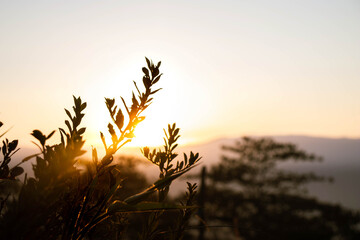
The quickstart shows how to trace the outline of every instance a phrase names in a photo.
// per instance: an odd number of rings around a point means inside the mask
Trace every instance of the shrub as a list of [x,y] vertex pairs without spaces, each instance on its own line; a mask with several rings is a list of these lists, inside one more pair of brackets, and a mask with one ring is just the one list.
[[[179,130],[175,124],[169,125],[166,133],[164,149],[152,150],[146,147],[142,149],[144,156],[151,162],[159,167],[160,173],[159,179],[143,191],[130,194],[130,188],[126,194],[119,194],[122,189],[122,183],[126,183],[123,172],[124,165],[113,164],[114,155],[127,143],[134,137],[134,130],[145,118],[142,114],[151,104],[153,95],[161,89],[154,89],[154,85],[159,81],[162,75],[159,70],[161,62],[156,65],[146,57],[147,67],[142,68],[144,75],[142,79],[144,90],[140,90],[134,81],[137,94],[132,94],[131,105],[127,105],[122,97],[123,109],[117,105],[115,99],[105,98],[105,102],[113,123],[108,123],[108,132],[111,137],[111,143],[106,142],[104,134],[99,133],[105,150],[104,156],[98,157],[96,148],[92,148],[92,161],[85,165],[85,170],[80,169],[77,162],[80,156],[85,153],[83,147],[85,142],[83,138],[86,128],[80,126],[87,105],[80,98],[74,97],[73,114],[68,109],[64,109],[69,119],[65,121],[66,129],[59,127],[60,137],[60,143],[53,145],[48,145],[47,140],[52,137],[55,131],[45,134],[38,130],[34,130],[32,134],[38,142],[40,152],[25,158],[22,162],[35,158],[33,166],[34,177],[25,177],[22,182],[20,191],[10,199],[8,194],[1,199],[0,234],[0,239],[94,239],[98,238],[117,239],[126,236],[126,230],[132,220],[142,215],[143,227],[139,229],[139,238],[146,239],[153,239],[160,234],[159,222],[164,211],[173,210],[179,213],[178,230],[176,239],[180,239],[190,214],[193,208],[190,204],[195,192],[195,185],[189,185],[188,203],[182,205],[165,202],[171,182],[194,167],[200,159],[198,155],[191,152],[189,156],[185,154],[182,162],[174,159],[178,156],[174,151],[177,146],[176,142],[179,137]],[[2,149],[4,157],[0,169],[1,181],[13,179],[22,173],[22,168],[18,165],[11,169],[8,167],[12,154],[17,151],[17,140],[10,142],[6,139],[3,143]],[[148,201],[155,196],[156,200]]]

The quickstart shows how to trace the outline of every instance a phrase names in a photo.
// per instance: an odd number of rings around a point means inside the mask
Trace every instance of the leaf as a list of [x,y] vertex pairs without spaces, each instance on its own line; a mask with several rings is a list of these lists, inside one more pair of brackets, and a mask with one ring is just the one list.
[[172,147],[170,150],[170,151],[174,151],[174,149],[179,145],[177,144],[176,144],[173,146]]
[[9,143],[8,148],[9,153],[16,149],[16,148],[18,144],[18,140],[13,140],[13,141]]
[[157,68],[156,67],[153,71],[153,77],[154,77],[158,76],[159,72],[159,69]]
[[160,88],[156,90],[151,92],[151,94],[154,94],[159,91],[163,89],[161,88]]
[[182,169],[184,165],[184,162],[182,161],[179,166],[180,169]]
[[149,68],[150,70],[151,68],[150,60],[146,57],[145,57],[147,64]]
[[12,168],[10,171],[10,173],[11,177],[15,177],[21,175],[24,171],[22,167],[17,166],[17,167]]
[[85,128],[81,128],[76,132],[80,135],[81,135],[85,133],[86,128],[84,127]]
[[82,104],[80,110],[82,111],[87,107],[87,103],[86,102]]
[[37,139],[40,140],[41,139],[43,135],[41,131],[39,130],[32,130],[34,131],[30,134],[33,136]]
[[112,118],[114,117],[117,107],[116,105],[113,110],[110,111],[110,114]]
[[114,97],[113,99],[107,98],[105,98],[106,106],[107,106],[109,110],[111,110],[115,102],[115,101]]
[[79,108],[81,105],[81,98],[80,97],[76,98],[73,94],[73,97],[76,108]]
[[65,123],[69,130],[69,132],[72,132],[72,129],[68,120],[65,120]]
[[186,154],[184,153],[183,152],[185,165],[187,165],[187,163],[188,159]]
[[154,84],[158,82],[163,74],[161,73],[160,75],[155,78],[152,84]]
[[32,130],[34,131],[30,134],[33,136],[38,140],[40,141],[41,145],[45,145],[46,138],[45,135],[44,136],[40,130]]
[[149,72],[147,68],[143,67],[142,70],[144,73],[144,74],[148,76],[149,74]]
[[109,155],[105,155],[101,161],[101,164],[105,166],[110,164],[113,160],[113,156],[111,154]]
[[149,77],[148,76],[144,76],[143,79],[143,83],[146,89],[149,89],[151,85],[151,81]]
[[72,120],[72,117],[70,112],[66,109],[64,109],[69,118]]
[[100,132],[100,136],[105,149],[107,152],[107,147],[104,135],[102,132]]
[[132,108],[131,106],[132,110],[138,107],[139,104],[133,92],[132,97]]
[[114,142],[118,141],[118,138],[114,129],[113,125],[110,123],[108,125],[108,130],[112,137],[112,141]]
[[121,97],[123,103],[125,107],[128,114],[130,114],[130,112],[126,104],[124,99]]
[[119,129],[120,130],[121,130],[124,124],[124,116],[120,108],[116,116],[115,121],[116,124]]
[[4,141],[3,140],[2,152],[4,156],[6,155],[7,151],[6,145]]
[[66,133],[64,129],[60,128],[59,129],[61,139],[61,143],[64,145],[65,145],[64,136],[65,135],[66,137]]
[[149,157],[149,155],[150,149],[148,147],[144,147],[142,150],[143,155],[147,158]]
[[46,138],[47,139],[51,138],[55,132],[55,130],[51,132]]

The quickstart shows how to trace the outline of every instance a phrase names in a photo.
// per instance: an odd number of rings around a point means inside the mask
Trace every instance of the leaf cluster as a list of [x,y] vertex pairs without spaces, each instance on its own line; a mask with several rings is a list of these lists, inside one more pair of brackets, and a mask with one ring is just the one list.
[[[19,150],[18,145],[18,140],[14,140],[10,141],[7,138],[2,141],[2,145],[1,149],[2,159],[0,159],[0,215],[1,215],[9,198],[12,193],[14,185],[9,184],[9,181],[14,182],[17,176],[21,175],[24,171],[20,165],[21,163],[9,168],[9,165],[12,160],[12,156]],[[8,131],[8,130],[0,134],[1,139]],[[0,120],[0,128],[4,125]]]
[[[179,145],[175,142],[180,138],[179,132],[180,128],[176,128],[175,122],[173,125],[168,125],[167,133],[164,129],[165,136],[164,139],[164,144],[163,149],[154,149],[151,151],[147,146],[142,149],[143,156],[148,159],[152,163],[158,166],[160,171],[159,181],[163,181],[167,179],[177,178],[185,173],[195,166],[201,158],[198,153],[194,154],[193,152],[190,152],[190,156],[184,153],[183,156],[183,160],[178,161],[174,161],[178,154],[174,152],[175,148]],[[169,190],[168,186],[159,185],[160,187],[159,196],[159,200],[164,200]]]
[[[9,164],[11,160],[11,157],[20,149],[16,147],[18,146],[18,140],[9,141],[7,138],[2,141],[1,154],[2,152],[2,160],[0,160],[0,179],[15,179],[15,178],[23,173],[23,168],[18,165],[14,166],[16,167],[9,168]],[[0,134],[0,138],[4,136],[5,135],[7,131],[3,132],[5,133]],[[2,121],[0,122],[0,129],[3,125]]]

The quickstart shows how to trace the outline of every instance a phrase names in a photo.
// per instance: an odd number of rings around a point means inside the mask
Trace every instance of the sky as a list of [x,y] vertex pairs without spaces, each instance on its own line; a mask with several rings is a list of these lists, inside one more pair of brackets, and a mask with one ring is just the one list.
[[[1,0],[0,5],[0,92],[1,96],[0,119],[5,125],[2,130],[12,128],[6,135],[9,139],[18,138],[23,146],[32,144],[31,133],[35,128],[47,133],[64,126],[65,115],[64,108],[72,109],[72,95],[79,96],[88,103],[83,125],[87,127],[86,136],[89,145],[100,144],[99,131],[105,131],[109,118],[104,102],[104,97],[116,98],[120,105],[120,95],[130,102],[133,80],[141,82],[142,74],[141,69],[145,64],[145,56],[156,62],[163,61],[160,69],[163,75],[157,86],[163,89],[154,96],[153,104],[145,111],[146,120],[138,126],[133,146],[162,144],[163,129],[170,123],[176,123],[181,129],[181,143],[198,143],[224,137],[236,137],[244,135],[306,135],[311,136],[360,138],[360,2],[356,0],[340,1],[229,1],[69,1],[11,1]],[[55,135],[52,140],[57,142],[60,135]]]

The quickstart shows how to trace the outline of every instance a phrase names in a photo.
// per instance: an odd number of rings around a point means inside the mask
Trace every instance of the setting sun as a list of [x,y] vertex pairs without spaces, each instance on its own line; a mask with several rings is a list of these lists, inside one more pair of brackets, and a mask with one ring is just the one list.
[[149,119],[145,119],[142,123],[138,124],[134,132],[135,136],[132,140],[128,145],[129,146],[137,146],[141,147],[146,146],[158,146],[163,144],[163,139],[164,133],[162,129],[159,125],[156,119],[147,121]]

